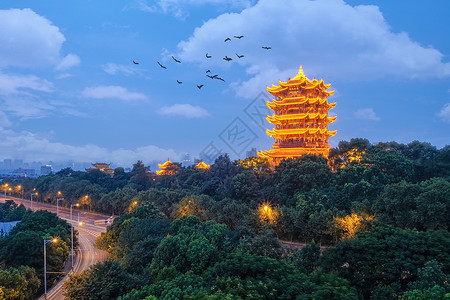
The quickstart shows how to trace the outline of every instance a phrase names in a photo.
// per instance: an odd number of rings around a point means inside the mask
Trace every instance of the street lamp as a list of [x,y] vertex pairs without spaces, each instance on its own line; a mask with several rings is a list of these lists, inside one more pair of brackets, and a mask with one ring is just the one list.
[[71,223],[71,264],[73,270],[74,261],[73,248],[73,223]]
[[31,211],[33,208],[33,195],[38,195],[38,192],[34,192],[36,193],[31,193],[30,197],[31,195],[30,205]]
[[77,221],[79,226],[80,226],[84,223],[81,222],[80,224],[80,218],[79,220],[80,216],[80,215],[87,214],[87,212],[78,212],[78,217]]
[[59,201],[61,201],[65,199],[63,198],[59,198],[55,199],[57,200],[57,217],[59,214]]
[[6,200],[6,193],[9,185],[8,184],[7,182],[4,186],[5,198]]
[[[73,270],[74,262],[74,252],[73,254],[74,248],[74,238],[73,240],[74,229],[73,222],[71,222],[71,262],[72,268]],[[81,226],[82,224],[81,222],[80,224],[79,218],[80,214],[86,214],[86,212],[78,212],[78,225]]]
[[73,220],[72,215],[72,207],[74,206],[78,207],[79,205],[79,203],[75,203],[77,204],[71,204],[70,209],[70,220],[72,221]]
[[[16,189],[18,194],[21,195],[22,187],[23,186],[19,185],[14,188]],[[22,196],[21,198],[23,198]]]
[[44,291],[45,299],[47,299],[47,285],[46,268],[46,246],[47,242],[57,243],[57,239],[55,238],[52,239],[47,239],[49,240],[44,239],[44,273]]

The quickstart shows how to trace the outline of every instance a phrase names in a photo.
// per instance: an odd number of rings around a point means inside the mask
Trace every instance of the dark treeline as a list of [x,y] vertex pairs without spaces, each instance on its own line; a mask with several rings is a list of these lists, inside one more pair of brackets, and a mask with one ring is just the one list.
[[[156,176],[141,162],[137,162],[128,174],[118,167],[113,178],[99,171],[77,172],[67,169],[54,174],[23,182],[26,191],[37,190],[41,201],[55,203],[58,190],[63,193],[65,205],[81,203],[85,208],[120,216],[96,244],[111,253],[111,260],[95,266],[80,276],[74,276],[66,286],[68,299],[247,299],[399,299],[440,299],[449,292],[448,277],[450,266],[449,208],[450,204],[450,147],[438,149],[426,143],[413,142],[407,145],[392,142],[373,145],[364,139],[353,139],[332,150],[328,159],[319,156],[305,155],[297,159],[286,159],[272,170],[267,161],[255,157],[232,162],[227,155],[219,157],[209,170],[197,170],[191,167],[181,167],[176,175]],[[279,241],[310,243],[300,251],[288,250]]]

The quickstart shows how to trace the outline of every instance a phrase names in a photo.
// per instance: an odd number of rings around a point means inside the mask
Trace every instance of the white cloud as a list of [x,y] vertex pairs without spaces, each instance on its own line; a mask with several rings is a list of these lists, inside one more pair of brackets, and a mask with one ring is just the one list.
[[71,54],[69,54],[63,58],[56,67],[56,70],[61,71],[66,70],[74,66],[79,65],[81,61],[79,57],[77,55]]
[[446,103],[437,115],[441,118],[446,122],[450,123],[450,103]]
[[51,65],[56,65],[61,61],[60,50],[65,39],[58,27],[54,25],[47,19],[37,14],[29,8],[24,9],[18,9],[0,10],[0,49],[0,68],[9,66],[22,67],[39,67]]
[[51,92],[53,89],[53,84],[46,80],[33,75],[10,75],[0,72],[0,94],[16,94],[25,92],[26,90],[30,90],[44,92]]
[[17,132],[10,130],[5,130],[0,128],[0,136],[2,139],[2,149],[0,159],[20,157],[26,161],[52,161],[57,162],[70,160],[81,161],[108,161],[123,166],[130,166],[138,160],[146,162],[159,161],[164,161],[169,157],[175,161],[180,160],[181,154],[177,153],[172,149],[165,149],[152,145],[145,146],[134,149],[117,149],[111,150],[97,146],[92,144],[79,146],[70,145],[51,141],[47,138],[27,131]]
[[199,118],[208,117],[211,115],[206,110],[198,106],[193,106],[189,104],[175,104],[171,106],[165,106],[158,110],[158,113],[161,115],[177,116],[181,116],[189,118]]
[[132,67],[129,66],[112,63],[108,63],[102,66],[104,71],[109,74],[114,75],[119,74],[117,73],[122,73],[125,75],[130,76],[128,75],[133,75],[136,73],[136,69]]
[[241,8],[248,7],[254,1],[248,0],[231,0],[227,1],[219,0],[158,0],[154,5],[149,5],[146,0],[136,0],[134,6],[142,11],[154,13],[155,12],[161,12],[171,14],[178,18],[182,19],[186,18],[189,14],[188,12],[190,8],[203,5],[210,4],[218,6],[236,8]]
[[8,118],[6,114],[2,111],[0,111],[0,128],[2,128],[7,127],[11,125],[11,123]]
[[374,108],[364,108],[366,109],[361,109],[357,110],[354,114],[357,119],[379,121],[380,119],[381,118],[377,117],[373,109]]
[[[390,77],[417,78],[450,76],[450,63],[444,63],[442,53],[431,47],[424,47],[415,41],[411,40],[407,33],[394,33],[377,6],[369,5],[351,6],[340,0],[323,0],[311,1],[289,0],[283,1],[282,5],[277,0],[260,0],[257,4],[238,13],[227,13],[209,20],[195,30],[188,40],[180,42],[178,46],[180,50],[178,57],[187,62],[196,62],[208,67],[227,68],[236,63],[245,67],[250,79],[234,85],[239,96],[250,98],[260,92],[260,88],[275,82],[279,79],[284,81],[297,74],[298,68],[302,64],[307,77],[326,77],[326,82],[344,78],[348,80],[363,80]],[[222,58],[226,55],[235,58],[235,53],[244,54],[244,59],[237,59],[225,64]],[[245,35],[241,40],[233,38],[234,35]],[[261,46],[271,46],[272,50],[263,50]],[[232,41],[224,43],[225,37],[231,37]],[[205,53],[212,55],[211,59],[205,59]]]
[[118,99],[127,101],[140,100],[147,100],[147,96],[141,93],[131,92],[125,88],[120,86],[96,86],[98,87],[85,88],[81,94],[85,97],[99,99]]

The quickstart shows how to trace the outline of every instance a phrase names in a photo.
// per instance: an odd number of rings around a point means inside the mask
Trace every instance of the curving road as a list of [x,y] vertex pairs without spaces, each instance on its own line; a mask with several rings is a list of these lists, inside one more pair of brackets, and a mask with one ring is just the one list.
[[[73,274],[78,274],[85,270],[95,263],[103,261],[107,259],[109,255],[107,252],[98,249],[93,246],[97,238],[101,233],[106,231],[106,226],[98,226],[94,225],[95,220],[104,220],[110,217],[109,216],[88,212],[86,213],[75,208],[72,209],[72,220],[70,220],[71,214],[69,208],[59,206],[58,213],[60,218],[66,219],[69,223],[73,223],[75,228],[79,233],[78,237],[79,241],[79,247],[75,250],[74,268],[60,281],[50,289],[47,292],[47,299],[58,300],[64,299],[62,286],[64,281],[68,279],[68,275]],[[33,210],[37,210],[44,209],[56,213],[57,211],[57,206],[33,201]],[[25,207],[30,208],[31,204],[30,200],[26,200],[8,197],[7,200],[13,200],[19,204],[24,204]],[[78,225],[78,215],[83,225]],[[0,197],[1,202],[5,201],[5,197]],[[38,299],[45,299],[44,294]]]

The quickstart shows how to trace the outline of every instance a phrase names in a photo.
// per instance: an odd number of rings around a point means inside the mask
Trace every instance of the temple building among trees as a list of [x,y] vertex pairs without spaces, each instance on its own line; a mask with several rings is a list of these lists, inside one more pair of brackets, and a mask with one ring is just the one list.
[[156,170],[157,175],[173,175],[177,173],[178,172],[179,164],[175,163],[172,163],[168,157],[168,160],[163,164],[158,164],[158,165],[161,170],[157,171]]
[[96,163],[91,165],[94,166],[84,170],[88,171],[99,170],[111,176],[113,176],[114,170],[113,168],[109,168],[110,164],[104,163]]
[[330,147],[328,141],[329,137],[335,135],[336,131],[328,131],[328,124],[335,121],[336,117],[328,117],[328,110],[333,108],[337,103],[327,103],[327,97],[333,94],[335,91],[326,91],[330,86],[330,84],[324,84],[323,79],[319,80],[306,78],[300,65],[299,73],[294,78],[290,79],[286,82],[279,81],[279,86],[267,87],[267,91],[275,97],[272,102],[267,101],[267,106],[275,113],[271,116],[267,116],[267,120],[276,127],[272,130],[266,130],[267,134],[275,139],[274,143],[271,150],[258,152],[259,157],[268,159],[272,165],[276,165],[282,160],[286,158],[293,158],[298,157],[304,154],[311,154],[328,156]]
[[206,170],[210,168],[211,166],[205,163],[201,160],[198,164],[194,166],[195,169],[200,170]]

